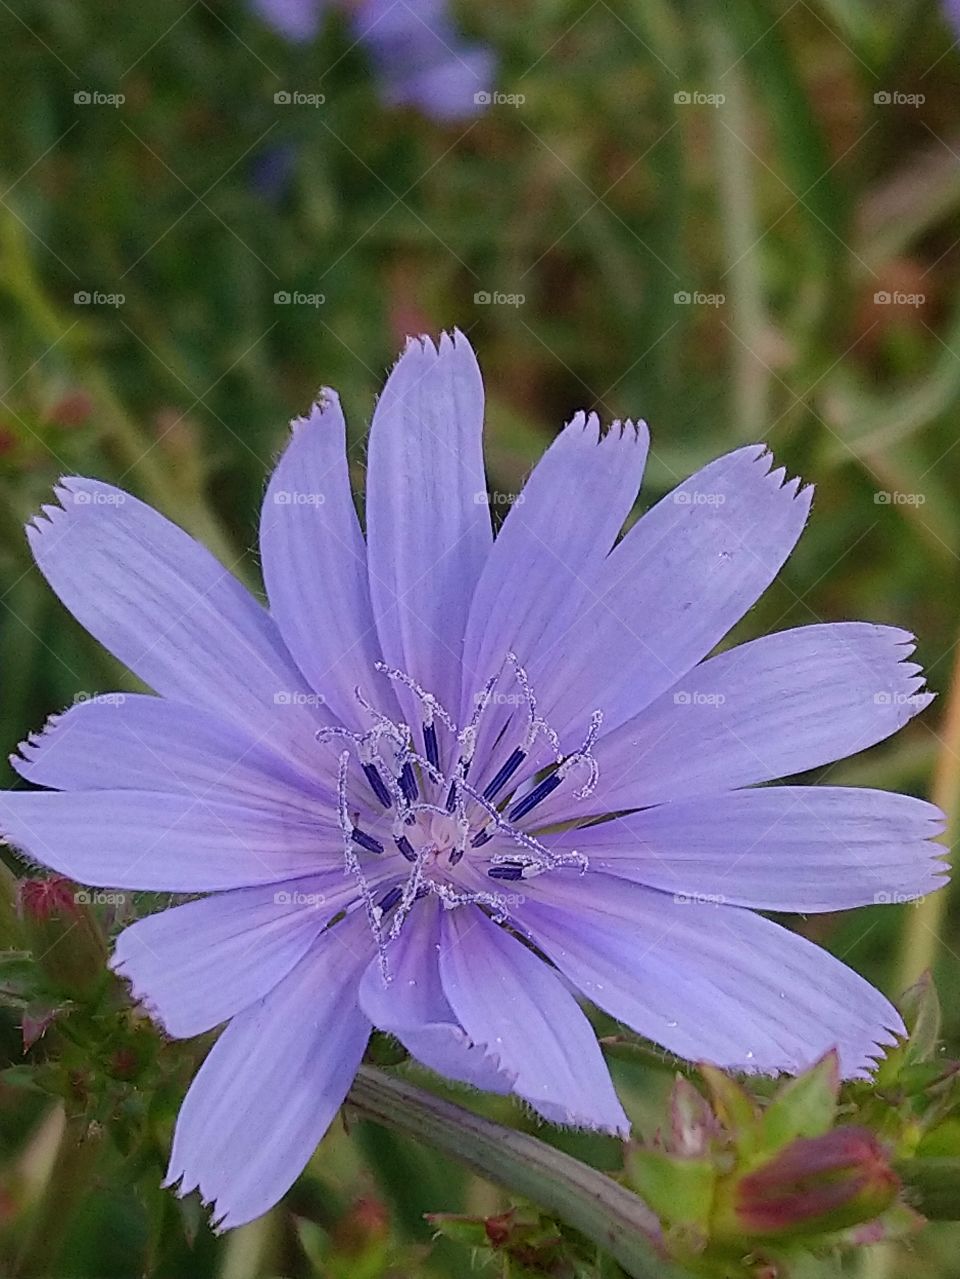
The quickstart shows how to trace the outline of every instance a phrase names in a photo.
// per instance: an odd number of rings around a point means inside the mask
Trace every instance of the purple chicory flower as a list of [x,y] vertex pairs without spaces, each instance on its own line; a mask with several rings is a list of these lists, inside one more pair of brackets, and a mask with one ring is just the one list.
[[22,745],[15,767],[45,792],[7,792],[0,806],[0,828],[29,857],[88,885],[204,895],[136,922],[119,936],[112,964],[170,1035],[187,1038],[228,1023],[191,1085],[177,1123],[168,1181],[202,1193],[223,1228],[249,1221],[278,1201],[304,1166],[346,1095],[373,1025],[396,1036],[419,1062],[456,1081],[522,1098],[548,1121],[626,1134],[628,1125],[589,1023],[570,988],[674,1053],[742,1071],[799,1072],[836,1044],[845,1075],[860,1075],[904,1027],[889,1001],[829,953],[751,910],[826,911],[923,894],[941,885],[940,812],[918,799],[863,788],[757,785],[829,763],[885,739],[927,703],[907,632],[862,622],[801,626],[707,656],[773,580],[805,525],[811,497],[755,444],[700,469],[616,540],[637,496],[649,441],[644,423],[600,427],[595,415],[578,414],[549,447],[493,539],[482,455],[483,386],[471,345],[459,335],[411,341],[386,383],[370,428],[365,538],[352,500],[339,399],[328,390],[294,430],[265,494],[259,539],[269,612],[200,545],[137,499],[95,479],[65,478],[27,533],[40,570],[75,617],[159,696],[111,694],[75,705]]
[[[467,42],[460,36],[449,14],[448,0],[339,0],[347,12],[354,39],[366,49],[373,62],[385,101],[392,106],[414,106],[437,121],[450,122],[476,115],[489,101],[497,61],[490,47]],[[328,0],[254,0],[261,17],[288,39],[297,42],[313,39],[318,32]]]
[[943,9],[947,20],[950,24],[957,36],[960,37],[960,0],[943,0]]

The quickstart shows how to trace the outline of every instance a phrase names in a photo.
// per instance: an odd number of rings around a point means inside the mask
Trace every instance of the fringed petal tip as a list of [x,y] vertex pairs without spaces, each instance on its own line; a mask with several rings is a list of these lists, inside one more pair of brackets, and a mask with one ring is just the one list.
[[59,504],[43,503],[38,511],[26,524],[27,534],[38,536],[46,533],[66,516],[74,513],[74,508],[82,508],[92,505],[104,505],[111,504],[107,499],[112,497],[114,504],[118,504],[126,495],[120,490],[109,484],[83,476],[62,475],[53,487],[53,493]]
[[895,1016],[889,1020],[895,1024],[881,1028],[874,1036],[872,1043],[864,1049],[859,1060],[855,1063],[841,1056],[841,1077],[845,1079],[869,1079],[873,1077],[889,1051],[907,1038],[908,1032],[898,1014],[893,1009]]
[[[903,707],[903,723],[926,708],[935,699],[936,694],[926,688],[926,678],[921,664],[908,660],[916,649],[916,637],[910,632],[901,628],[874,623],[871,628],[877,640],[878,659],[882,657],[889,661],[889,686],[878,688],[873,696],[877,706],[892,705]],[[876,670],[881,671],[879,659]]]
[[160,1188],[172,1190],[178,1198],[182,1199],[198,1190],[202,1207],[208,1215],[208,1223],[212,1233],[216,1235],[221,1235],[231,1228],[245,1224],[247,1219],[230,1221],[230,1207],[220,1205],[225,1196],[212,1192],[208,1196],[197,1179],[190,1179],[185,1169],[174,1171],[172,1164]]
[[614,419],[603,436],[601,443],[608,441],[621,442],[626,444],[639,445],[646,449],[649,445],[650,435],[647,422],[643,419]]
[[[39,759],[49,747],[61,728],[62,723],[70,708],[63,711],[50,714],[40,728],[31,732],[17,744],[16,751],[7,756],[11,768],[27,781],[34,781],[32,774]],[[45,785],[41,780],[36,784]]]
[[[410,366],[415,366],[418,377],[428,376],[438,366],[456,370],[482,393],[482,377],[472,344],[459,328],[455,328],[451,331],[442,331],[437,339],[425,334],[407,337],[401,354],[392,367],[391,374]],[[381,400],[399,389],[395,386],[391,387],[388,380],[381,393]]]
[[752,460],[763,467],[763,481],[789,499],[803,503],[808,513],[812,503],[815,487],[812,483],[804,483],[799,475],[787,479],[787,469],[783,466],[775,466],[774,455],[767,445],[761,444],[747,447],[754,452]]
[[534,1101],[516,1092],[514,1096],[526,1115],[533,1118],[539,1125],[548,1124],[585,1133],[599,1133],[624,1141],[629,1140],[632,1132],[632,1124],[624,1111],[618,1106],[619,1116],[610,1115],[607,1122],[599,1121],[596,1116],[584,1115],[539,1101]]
[[[895,1048],[908,1034],[891,1004],[889,1021],[895,1024],[881,1026],[870,1032],[868,1041],[862,1046],[834,1045],[825,1051],[837,1054],[842,1080],[871,1079],[891,1048]],[[802,1074],[826,1054],[818,1051],[817,1057],[784,1062],[776,1066],[756,1062],[749,1059],[708,1060],[706,1064],[740,1075],[759,1078],[790,1079]]]
[[605,426],[595,411],[577,410],[566,424],[565,430],[572,432],[578,429],[595,445],[614,447],[619,444],[641,446],[645,449],[649,446],[649,431],[646,421],[642,419],[614,419]]
[[331,413],[339,415],[342,411],[339,395],[334,389],[327,386],[321,386],[308,412],[292,419],[290,423],[291,434],[296,434],[311,427],[321,427],[325,420],[329,421]]
[[400,359],[412,351],[427,355],[434,358],[449,352],[465,352],[474,357],[473,347],[466,336],[457,326],[450,331],[442,330],[437,340],[428,334],[408,335]]

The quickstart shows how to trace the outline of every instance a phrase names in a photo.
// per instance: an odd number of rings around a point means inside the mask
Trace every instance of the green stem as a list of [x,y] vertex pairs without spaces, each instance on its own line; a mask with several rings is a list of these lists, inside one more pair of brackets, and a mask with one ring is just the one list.
[[225,1240],[217,1279],[257,1279],[266,1274],[272,1274],[277,1266],[277,1251],[280,1238],[280,1218],[277,1210],[272,1210],[259,1218],[231,1232]]
[[51,1171],[33,1215],[11,1274],[11,1279],[22,1279],[62,1273],[57,1264],[62,1247],[76,1208],[90,1188],[99,1151],[99,1142],[90,1136],[85,1122],[68,1119],[63,1131]]
[[729,347],[732,370],[733,400],[731,417],[738,438],[753,440],[763,435],[769,422],[769,394],[770,374],[761,353],[767,324],[757,246],[762,237],[756,215],[752,158],[740,139],[751,136],[751,114],[741,65],[728,29],[719,22],[711,21],[706,29],[714,85],[722,84],[726,100],[722,108],[714,110],[714,137],[717,160],[717,183],[726,260],[732,263],[723,278],[731,293],[730,320],[736,337],[730,337]]
[[474,1172],[539,1205],[607,1251],[633,1279],[679,1279],[681,1272],[663,1257],[661,1232],[657,1218],[638,1197],[607,1176],[531,1136],[503,1126],[443,1100],[369,1066],[362,1066],[348,1098],[348,1105],[363,1116],[421,1141],[457,1159]]
[[[940,745],[931,790],[931,799],[945,814],[947,823],[944,835],[945,844],[949,849],[956,835],[960,805],[960,639],[954,649],[954,661],[948,690],[945,715],[940,735]],[[937,954],[941,930],[948,902],[948,888],[927,895],[909,912],[901,944],[897,978],[897,990],[903,990],[913,984],[926,971],[932,967]]]

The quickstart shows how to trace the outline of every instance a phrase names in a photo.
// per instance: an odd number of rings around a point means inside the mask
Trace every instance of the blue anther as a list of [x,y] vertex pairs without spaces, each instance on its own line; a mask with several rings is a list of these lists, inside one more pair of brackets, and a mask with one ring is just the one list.
[[353,841],[369,852],[381,855],[384,851],[384,845],[377,839],[354,826],[351,833]]
[[362,763],[362,768],[375,795],[381,804],[386,808],[392,807],[392,799],[390,793],[374,762]]
[[483,793],[485,799],[492,800],[521,765],[527,755],[521,748],[516,748],[485,789]]
[[562,780],[559,769],[543,780],[511,809],[509,813],[509,820],[514,823],[526,815],[556,789],[561,784]]

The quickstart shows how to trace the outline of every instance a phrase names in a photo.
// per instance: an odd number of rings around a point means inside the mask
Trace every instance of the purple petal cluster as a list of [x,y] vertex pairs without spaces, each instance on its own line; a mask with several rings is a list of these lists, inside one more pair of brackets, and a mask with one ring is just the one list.
[[[464,40],[450,16],[446,0],[361,0],[345,5],[354,39],[363,46],[374,65],[385,101],[392,106],[411,106],[444,123],[474,116],[488,102],[497,63],[491,48]],[[318,33],[328,0],[255,0],[255,6],[263,18],[287,39],[300,42],[312,39]]]
[[168,1182],[199,1191],[223,1228],[249,1221],[278,1201],[305,1165],[345,1096],[374,1026],[397,1037],[417,1061],[450,1079],[520,1098],[548,1121],[626,1134],[629,1126],[577,993],[671,1052],[744,1072],[798,1072],[835,1046],[845,1075],[861,1076],[904,1028],[889,1001],[833,956],[754,910],[815,912],[918,897],[942,884],[941,814],[921,800],[864,788],[762,784],[831,763],[888,737],[929,702],[906,632],[857,622],[799,627],[710,654],[774,579],[803,530],[812,496],[753,444],[703,467],[623,532],[637,497],[648,449],[647,427],[578,414],[545,452],[494,538],[482,457],[483,389],[474,353],[460,334],[411,342],[387,380],[369,432],[365,533],[353,503],[340,402],[330,390],[294,428],[263,500],[259,545],[269,604],[265,609],[210,553],[135,497],[93,479],[65,478],[27,531],[39,567],[66,608],[157,695],[108,694],[75,705],[23,744],[15,767],[42,791],[7,792],[0,803],[0,828],[28,857],[88,885],[189,894],[190,900],[128,926],[111,962],[170,1035],[188,1037],[226,1025],[189,1089],[176,1129]]

